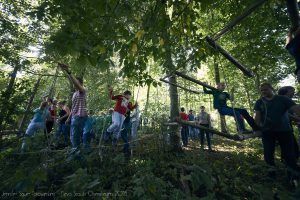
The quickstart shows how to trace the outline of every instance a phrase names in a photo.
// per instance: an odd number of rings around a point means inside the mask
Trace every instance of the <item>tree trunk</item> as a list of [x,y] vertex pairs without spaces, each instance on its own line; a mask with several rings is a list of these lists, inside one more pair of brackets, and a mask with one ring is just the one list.
[[[13,89],[15,82],[17,73],[20,69],[20,66],[17,64],[14,68],[12,74],[11,72],[11,77],[8,85],[6,89],[2,94],[1,96],[2,102],[2,107],[0,113],[0,130],[4,130],[4,126],[3,123],[5,118],[8,113],[7,112],[7,106],[12,95],[14,90]],[[2,134],[0,134],[0,144],[2,141]]]
[[[172,85],[169,85],[170,104],[170,120],[174,122],[179,115],[179,109],[178,92],[177,87]],[[176,152],[181,151],[180,138],[180,130],[179,126],[174,126],[176,127],[171,127],[171,132],[172,130],[173,134],[171,134],[170,141],[172,146],[172,150]],[[175,77],[174,75],[169,78],[170,82],[177,84],[175,83],[177,83],[176,76]]]
[[151,85],[150,83],[147,87],[146,103],[145,106],[145,111],[144,111],[147,116],[147,113],[149,105],[150,99],[149,101],[150,97],[150,91]]
[[38,88],[40,84],[40,82],[42,78],[42,76],[40,76],[35,84],[30,98],[27,105],[26,109],[19,125],[19,127],[18,132],[20,133],[22,131],[24,123],[31,107],[33,101],[37,92]]
[[[170,40],[170,34],[168,30],[168,26],[164,27],[166,28],[163,34],[164,43],[164,47],[166,51],[165,53],[165,57],[164,68],[167,69],[167,73],[170,74],[175,68],[175,67],[172,60],[172,56]],[[178,91],[177,87],[173,85],[169,85],[170,106],[170,119],[171,121],[175,121],[178,116],[179,118],[179,104]],[[180,142],[180,126],[173,126],[175,127],[170,127],[171,132],[170,136],[171,150],[174,152],[181,152],[182,150]],[[177,84],[177,80],[175,75],[173,75],[169,77],[169,81],[175,84]],[[169,18],[166,14],[165,19],[167,21],[169,21]]]
[[[214,58],[214,64],[215,80],[216,84],[220,83],[220,73],[219,66],[216,60],[216,58]],[[227,132],[226,120],[224,115],[220,115],[220,121],[221,131],[223,132]]]

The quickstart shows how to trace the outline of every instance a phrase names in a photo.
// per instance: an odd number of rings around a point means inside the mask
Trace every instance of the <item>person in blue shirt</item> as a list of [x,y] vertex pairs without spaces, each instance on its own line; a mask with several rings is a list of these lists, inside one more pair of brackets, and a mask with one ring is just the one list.
[[23,139],[21,150],[24,151],[26,146],[26,138],[31,137],[32,137],[40,130],[44,130],[46,127],[46,119],[47,119],[51,118],[50,113],[47,108],[47,102],[42,102],[39,108],[38,108],[33,111],[34,113],[34,115],[25,133],[24,140]]
[[[195,140],[196,136],[196,132],[194,127],[190,126],[188,127],[189,129],[189,137],[193,140]],[[188,119],[188,121],[195,121],[195,117],[193,113],[193,110],[189,110]]]

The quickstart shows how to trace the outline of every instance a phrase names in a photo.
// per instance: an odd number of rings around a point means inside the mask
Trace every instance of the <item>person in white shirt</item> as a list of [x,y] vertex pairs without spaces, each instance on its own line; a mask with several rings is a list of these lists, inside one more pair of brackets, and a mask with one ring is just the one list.
[[[211,119],[209,114],[205,111],[205,107],[203,106],[200,107],[200,112],[197,118],[198,118],[198,121],[199,125],[209,128],[211,128]],[[203,148],[204,144],[204,133],[206,136],[207,142],[209,150],[212,151],[211,144],[211,142],[210,133],[206,131],[202,130],[200,130],[200,136],[201,148]]]
[[[137,106],[135,110],[133,112],[131,118],[132,127],[131,128],[131,141],[135,141],[137,138],[137,133],[140,122],[140,113],[139,106]],[[135,143],[136,142],[132,143],[135,144]]]

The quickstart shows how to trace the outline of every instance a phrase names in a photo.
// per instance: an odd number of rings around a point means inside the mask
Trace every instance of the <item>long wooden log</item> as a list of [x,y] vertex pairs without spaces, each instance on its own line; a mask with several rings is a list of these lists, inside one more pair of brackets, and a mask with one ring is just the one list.
[[184,87],[177,84],[175,84],[166,80],[161,78],[160,81],[164,82],[165,83],[169,84],[182,89],[192,93],[198,94],[202,93],[201,92],[189,89]]
[[165,123],[165,125],[170,126],[177,126],[180,124],[191,126],[195,128],[198,128],[205,131],[221,136],[231,140],[240,141],[241,141],[253,138],[260,137],[261,135],[261,133],[260,132],[252,134],[242,134],[244,135],[238,134],[230,134],[218,131],[219,130],[212,129],[202,126],[198,124],[194,121],[184,121],[178,118],[176,121],[177,122],[173,122]]
[[187,75],[177,71],[175,71],[174,74],[176,74],[176,75],[188,80],[197,84],[213,90],[217,90],[217,89],[205,83],[191,77]]
[[218,51],[227,59],[239,69],[243,72],[243,74],[249,77],[253,77],[254,76],[253,72],[248,69],[243,65],[240,63],[231,55],[224,49],[215,41],[211,38],[208,36],[207,35],[206,40],[211,47]]

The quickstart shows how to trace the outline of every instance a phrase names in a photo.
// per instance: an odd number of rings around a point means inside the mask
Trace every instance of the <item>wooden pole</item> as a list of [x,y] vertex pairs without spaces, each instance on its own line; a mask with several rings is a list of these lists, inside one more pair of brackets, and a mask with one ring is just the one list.
[[254,77],[253,72],[248,69],[243,65],[240,63],[231,55],[224,49],[215,41],[211,38],[208,36],[207,35],[206,40],[211,47],[218,51],[227,59],[239,69],[243,72],[243,74],[249,77]]
[[176,75],[188,80],[195,83],[199,85],[201,85],[205,87],[213,90],[217,90],[217,89],[205,83],[195,79],[180,72],[176,71],[173,73],[176,74]]

